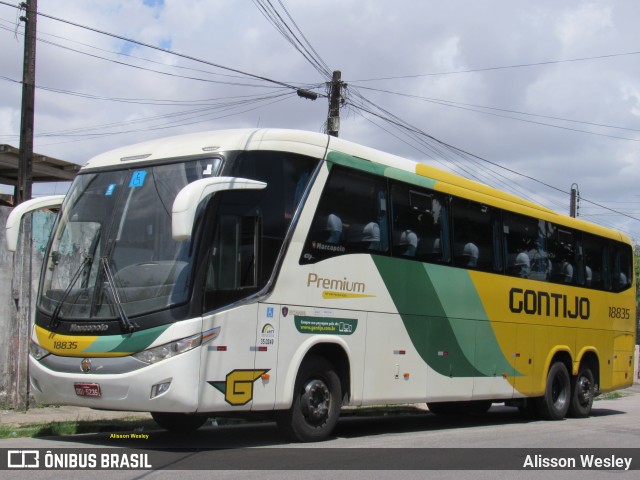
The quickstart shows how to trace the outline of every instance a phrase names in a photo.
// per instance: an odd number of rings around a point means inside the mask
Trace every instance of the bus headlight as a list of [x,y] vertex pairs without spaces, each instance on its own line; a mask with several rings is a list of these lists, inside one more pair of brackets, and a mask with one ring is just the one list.
[[30,338],[29,347],[29,351],[32,357],[34,357],[36,360],[40,360],[50,354],[51,353],[47,350],[46,350],[36,343],[31,339]]
[[148,364],[153,364],[186,352],[201,345],[202,343],[202,334],[198,334],[178,340],[131,355],[137,359]]

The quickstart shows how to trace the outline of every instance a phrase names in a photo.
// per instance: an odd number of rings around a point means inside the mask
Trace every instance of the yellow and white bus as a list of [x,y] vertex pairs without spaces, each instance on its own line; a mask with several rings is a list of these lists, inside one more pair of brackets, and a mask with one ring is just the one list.
[[21,218],[28,210],[62,203],[44,261],[30,350],[30,382],[38,401],[108,409],[150,412],[161,427],[176,430],[197,429],[209,415],[271,413],[291,436],[300,441],[322,440],[332,433],[342,407],[423,402],[435,413],[485,412],[493,402],[503,402],[552,420],[590,415],[594,395],[632,384],[635,331],[635,286],[631,241],[623,234],[559,214],[537,204],[434,168],[321,134],[289,130],[257,129],[198,133],[147,142],[101,154],[83,166],[66,197],[41,198],[17,206],[6,225],[10,248],[15,248]]

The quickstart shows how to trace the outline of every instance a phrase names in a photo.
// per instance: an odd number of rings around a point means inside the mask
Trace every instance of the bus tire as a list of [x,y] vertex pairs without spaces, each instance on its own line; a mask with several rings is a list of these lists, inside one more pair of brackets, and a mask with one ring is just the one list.
[[322,441],[330,435],[336,424],[340,413],[342,394],[341,382],[332,364],[323,357],[313,356],[304,360],[297,375],[292,406],[278,417],[278,425],[293,439],[302,442]]
[[594,376],[591,370],[587,367],[581,367],[576,377],[572,379],[571,400],[568,413],[571,417],[582,418],[590,416],[593,403],[595,390],[595,385]]
[[537,399],[538,414],[540,418],[548,420],[562,420],[567,414],[571,400],[571,382],[569,374],[565,365],[561,362],[556,362],[551,365],[548,373],[545,392],[543,396]]
[[202,426],[206,422],[207,417],[203,416],[181,413],[150,412],[154,421],[163,429],[173,432],[193,432]]

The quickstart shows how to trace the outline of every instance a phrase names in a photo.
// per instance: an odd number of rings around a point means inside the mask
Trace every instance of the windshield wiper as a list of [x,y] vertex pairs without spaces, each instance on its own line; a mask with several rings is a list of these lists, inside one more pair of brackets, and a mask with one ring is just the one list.
[[63,293],[58,302],[53,312],[49,322],[48,328],[53,329],[57,328],[60,322],[59,317],[60,312],[63,306],[66,299],[69,295],[73,287],[82,273],[85,271],[86,267],[90,265],[93,260],[93,256],[86,255],[78,269],[75,273],[70,282],[68,286]]
[[116,287],[114,277],[110,267],[108,257],[102,257],[101,260],[102,269],[107,280],[111,294],[111,299],[116,309],[123,330],[129,333],[133,332],[138,326],[133,324],[129,319],[125,312]]

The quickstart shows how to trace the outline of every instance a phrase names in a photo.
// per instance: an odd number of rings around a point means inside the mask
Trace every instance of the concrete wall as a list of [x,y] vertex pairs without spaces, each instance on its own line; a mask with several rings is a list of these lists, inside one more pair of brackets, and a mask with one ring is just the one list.
[[[11,346],[11,340],[7,334],[16,318],[16,308],[12,296],[13,262],[13,254],[6,249],[6,241],[4,228],[0,228],[0,404],[8,404],[7,393],[7,381],[9,377],[8,369]],[[7,207],[0,206],[0,227],[4,226],[11,209]]]
[[12,208],[0,206],[0,404],[13,408],[26,408],[30,402],[28,375],[28,342],[32,325],[40,271],[43,261],[44,252],[51,230],[56,215],[48,212],[36,212],[31,215],[27,215],[23,221],[21,237],[17,251],[13,253],[7,250],[4,226]]

